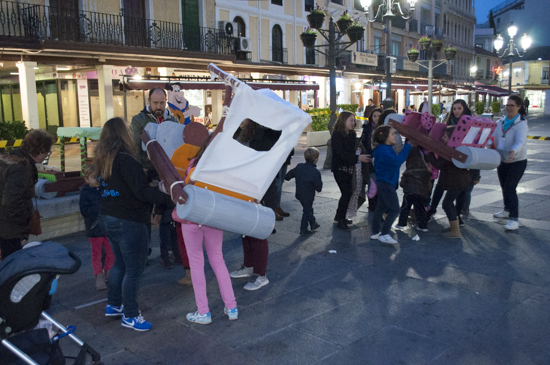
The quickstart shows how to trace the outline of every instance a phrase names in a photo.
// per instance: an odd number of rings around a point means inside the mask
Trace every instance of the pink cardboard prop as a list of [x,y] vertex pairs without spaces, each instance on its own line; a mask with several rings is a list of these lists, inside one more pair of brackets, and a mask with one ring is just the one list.
[[484,118],[464,115],[460,118],[452,135],[447,145],[454,148],[461,146],[467,146],[471,147],[484,148],[496,128],[496,123],[488,119]]
[[433,126],[436,122],[436,117],[426,112],[424,113],[422,113],[421,120],[422,125],[426,131],[427,131],[431,130]]
[[443,136],[445,130],[447,126],[445,123],[435,123],[429,133],[429,136],[435,140],[440,141]]

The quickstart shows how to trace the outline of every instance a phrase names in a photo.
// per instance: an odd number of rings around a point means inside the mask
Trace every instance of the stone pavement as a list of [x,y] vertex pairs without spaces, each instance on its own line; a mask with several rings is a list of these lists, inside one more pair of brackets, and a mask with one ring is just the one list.
[[[521,228],[515,232],[504,232],[501,222],[495,222],[490,214],[501,209],[502,202],[496,171],[483,171],[480,184],[474,188],[470,215],[461,240],[442,240],[439,231],[447,222],[441,214],[429,224],[429,233],[420,233],[420,241],[411,241],[414,231],[397,232],[398,246],[388,246],[369,239],[371,233],[366,206],[362,207],[349,232],[338,231],[332,221],[340,194],[330,172],[323,169],[324,191],[317,196],[314,207],[321,228],[310,237],[298,236],[301,206],[294,198],[294,182],[285,183],[282,207],[292,215],[276,225],[277,233],[269,238],[270,252],[267,276],[271,283],[257,291],[249,292],[243,290],[246,279],[232,280],[239,309],[239,320],[230,322],[223,314],[223,305],[212,270],[206,265],[208,292],[213,323],[207,326],[188,323],[184,314],[196,310],[192,288],[178,286],[176,282],[183,274],[182,267],[165,270],[159,265],[158,232],[153,230],[153,260],[142,276],[139,303],[143,316],[154,325],[151,331],[143,333],[120,327],[120,320],[103,317],[106,292],[97,292],[94,288],[89,245],[83,233],[57,239],[82,258],[82,268],[73,275],[61,278],[49,313],[66,325],[77,325],[76,334],[101,353],[106,364],[522,364],[550,364],[550,221],[550,141],[528,141],[529,164],[519,189]],[[226,232],[224,236],[224,255],[230,271],[239,268],[242,261],[241,239],[238,235]],[[550,118],[532,116],[529,127],[540,135],[548,134]],[[292,161],[295,165],[303,160],[304,142],[303,138]]]

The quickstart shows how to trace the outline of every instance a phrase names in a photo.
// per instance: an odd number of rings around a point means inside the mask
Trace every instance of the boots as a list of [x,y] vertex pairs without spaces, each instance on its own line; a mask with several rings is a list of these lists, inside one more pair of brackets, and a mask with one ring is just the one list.
[[285,212],[281,207],[277,207],[275,210],[280,216],[285,217],[289,217],[290,215],[290,213]]
[[281,221],[283,220],[283,216],[278,213],[276,209],[273,209],[274,213],[275,213],[276,221]]
[[177,281],[179,285],[192,286],[191,275],[190,269],[186,267],[185,272],[185,277],[182,278]]
[[462,238],[458,219],[456,219],[452,221],[449,221],[450,226],[450,230],[442,235],[446,238]]
[[97,290],[103,290],[107,289],[107,286],[105,282],[105,276],[103,272],[99,273],[101,274],[96,275],[95,286]]

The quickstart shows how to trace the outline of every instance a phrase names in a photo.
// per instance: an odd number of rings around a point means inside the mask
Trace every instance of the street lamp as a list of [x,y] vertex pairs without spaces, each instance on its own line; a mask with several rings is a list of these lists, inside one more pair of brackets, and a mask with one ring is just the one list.
[[[518,28],[512,23],[507,29],[510,40],[509,45],[504,49],[502,54],[497,56],[501,58],[509,57],[509,66],[508,75],[509,81],[508,90],[510,95],[512,92],[511,88],[512,84],[512,66],[513,62],[514,52],[520,57],[524,56],[525,52],[531,45],[532,41],[530,37],[525,34],[521,39],[521,45],[523,49],[523,54],[515,47],[514,42],[514,38],[518,32]],[[504,40],[500,33],[494,41],[494,46],[497,51],[497,54],[504,45]]]
[[385,57],[386,87],[386,98],[391,98],[391,83],[390,60],[391,53],[390,49],[391,45],[391,17],[400,16],[406,20],[410,19],[415,9],[416,0],[407,0],[409,4],[409,11],[405,12],[401,9],[400,0],[382,0],[382,4],[378,8],[377,12],[372,19],[368,19],[369,9],[373,2],[373,0],[360,0],[361,5],[365,10],[365,14],[369,22],[373,22],[380,17],[386,21],[386,28],[387,34],[386,38]]

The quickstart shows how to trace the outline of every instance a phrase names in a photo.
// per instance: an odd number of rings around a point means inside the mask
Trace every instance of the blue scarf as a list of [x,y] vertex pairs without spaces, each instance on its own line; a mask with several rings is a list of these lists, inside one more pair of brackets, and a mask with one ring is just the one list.
[[511,127],[517,119],[519,117],[519,113],[517,116],[511,119],[508,119],[508,116],[505,117],[503,124],[503,128],[504,132],[507,132]]

